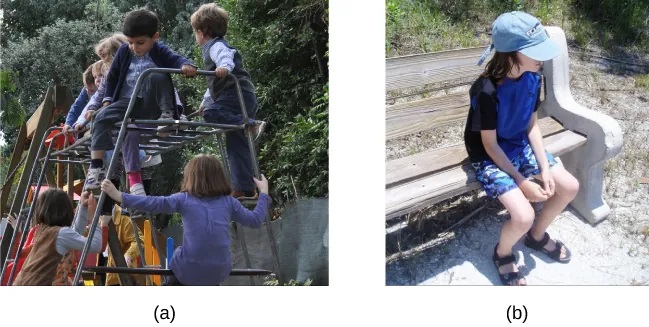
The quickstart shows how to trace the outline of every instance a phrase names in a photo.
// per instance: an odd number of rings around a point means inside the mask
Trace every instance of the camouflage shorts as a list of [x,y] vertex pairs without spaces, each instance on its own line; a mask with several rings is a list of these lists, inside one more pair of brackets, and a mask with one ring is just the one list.
[[[489,197],[496,198],[512,189],[518,187],[515,181],[510,175],[503,171],[491,160],[480,161],[482,162],[471,163],[476,172],[476,177]],[[535,156],[529,144],[528,144],[521,153],[510,161],[513,165],[521,174],[527,178],[541,173]],[[556,166],[557,160],[546,150],[546,154],[550,167]]]

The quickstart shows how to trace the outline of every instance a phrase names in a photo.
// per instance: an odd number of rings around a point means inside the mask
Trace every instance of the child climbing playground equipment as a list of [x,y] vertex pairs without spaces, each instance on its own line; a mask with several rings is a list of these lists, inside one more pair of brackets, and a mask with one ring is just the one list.
[[[16,229],[6,226],[0,250],[0,277],[9,274],[9,286],[16,277],[16,264],[7,270],[8,263],[18,261],[27,236],[34,206],[25,207],[28,198],[37,199],[45,176],[49,185],[62,187],[63,164],[68,164],[67,189],[70,198],[74,199],[73,165],[80,165],[85,169],[90,163],[90,151],[91,131],[73,142],[61,127],[50,127],[55,109],[63,111],[71,105],[71,93],[68,87],[56,87],[48,89],[45,99],[35,114],[36,122],[28,121],[29,130],[23,125],[12,157],[8,176],[0,197],[0,215],[3,211],[12,186],[13,176],[24,161],[22,174],[9,213],[22,213],[17,216]],[[218,124],[180,120],[147,120],[130,118],[135,101],[132,97],[123,121],[116,123],[112,133],[116,138],[115,147],[105,176],[111,176],[115,173],[122,145],[128,131],[140,132],[140,150],[151,156],[177,150],[190,143],[215,136],[226,173],[230,177],[230,171],[223,142],[223,134],[238,129],[245,129],[251,154],[254,177],[260,178],[252,129],[259,121],[250,124],[238,79],[231,73],[224,78],[231,78],[235,83],[243,116],[243,123],[238,125]],[[80,256],[72,285],[79,285],[81,277],[95,273],[117,273],[122,286],[135,285],[130,274],[146,274],[148,285],[160,285],[160,276],[172,274],[166,263],[172,253],[173,240],[167,242],[167,248],[158,241],[158,235],[151,221],[151,213],[142,213],[130,217],[133,227],[140,257],[137,268],[127,267],[118,239],[113,220],[109,222],[108,245],[116,267],[94,267],[85,265],[92,238],[99,220],[100,210],[96,210],[89,228],[86,242]],[[231,228],[237,235],[242,251],[246,269],[233,269],[230,276],[248,276],[252,286],[257,284],[255,276],[274,275],[281,276],[276,240],[273,234],[270,216],[267,216],[265,225],[269,240],[274,271],[252,268],[243,230],[237,223],[232,222]],[[180,74],[181,69],[151,68],[144,71],[137,80],[133,94],[138,94],[144,78],[151,73]],[[138,225],[142,225],[144,219],[145,245],[141,244],[137,231]],[[97,208],[101,208],[108,195],[98,190]],[[21,158],[28,133],[31,137],[28,156]],[[58,184],[54,179],[48,166],[53,163],[57,163]],[[241,200],[244,206],[254,206],[257,200]],[[197,70],[198,75],[214,75],[213,71]],[[32,195],[28,190],[35,178],[36,182]],[[80,218],[76,209],[74,220]],[[82,192],[86,190],[86,184],[84,180]]]

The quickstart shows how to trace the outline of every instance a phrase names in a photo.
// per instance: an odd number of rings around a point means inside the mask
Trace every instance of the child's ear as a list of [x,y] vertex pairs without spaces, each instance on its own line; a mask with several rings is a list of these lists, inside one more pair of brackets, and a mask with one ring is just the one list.
[[154,37],[152,37],[154,41],[158,41],[159,37],[159,32],[157,32],[152,36]]

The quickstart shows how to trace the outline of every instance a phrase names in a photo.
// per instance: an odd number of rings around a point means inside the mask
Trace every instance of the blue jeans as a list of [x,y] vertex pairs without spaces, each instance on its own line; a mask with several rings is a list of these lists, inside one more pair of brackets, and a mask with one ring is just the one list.
[[[247,138],[243,130],[234,130],[225,133],[227,158],[231,175],[230,179],[234,191],[254,191],[256,186],[253,180],[254,175],[253,168],[253,159]],[[213,106],[206,108],[203,115],[205,122],[209,123],[228,124],[236,125],[243,124],[243,115],[237,93],[235,92],[224,92],[218,97]],[[257,110],[257,101],[254,94],[244,93],[244,99],[247,111],[249,122],[254,122],[254,118]]]

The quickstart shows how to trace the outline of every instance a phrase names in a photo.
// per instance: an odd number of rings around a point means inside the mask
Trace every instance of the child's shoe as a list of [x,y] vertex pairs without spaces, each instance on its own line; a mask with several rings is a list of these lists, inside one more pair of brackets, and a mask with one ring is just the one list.
[[99,189],[102,181],[106,178],[106,172],[107,174],[106,168],[103,167],[99,168],[89,168],[88,173],[86,180],[86,190],[94,190]]
[[232,196],[238,200],[254,200],[258,198],[258,196],[257,192],[253,190],[254,191],[234,191],[231,193],[231,197]]
[[145,159],[141,161],[141,168],[144,168],[154,166],[159,164],[162,162],[160,154],[156,154],[154,155],[150,155],[144,158]]
[[168,111],[163,111],[159,119],[157,120],[175,120],[173,113],[174,112]]
[[146,196],[146,193],[144,187],[142,183],[136,183],[130,187],[129,192],[132,195]]

